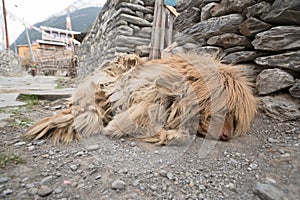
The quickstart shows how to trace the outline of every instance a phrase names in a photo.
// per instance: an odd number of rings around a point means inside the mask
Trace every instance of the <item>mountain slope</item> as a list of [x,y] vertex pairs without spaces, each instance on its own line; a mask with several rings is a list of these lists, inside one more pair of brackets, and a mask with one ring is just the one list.
[[[97,17],[101,9],[100,7],[88,7],[90,8],[85,8],[77,10],[73,12],[71,12],[70,17],[71,15],[72,29],[75,31],[83,32],[87,32],[89,28],[90,28]],[[60,16],[56,16],[49,18],[45,21],[34,24],[35,27],[46,26],[63,29],[66,29],[66,15],[62,15]],[[41,33],[35,30],[28,30],[31,42],[32,41],[36,41],[37,39],[41,39]],[[17,45],[26,44],[28,44],[26,36],[25,31],[17,38],[16,43]],[[10,49],[14,49],[14,45],[12,45]]]

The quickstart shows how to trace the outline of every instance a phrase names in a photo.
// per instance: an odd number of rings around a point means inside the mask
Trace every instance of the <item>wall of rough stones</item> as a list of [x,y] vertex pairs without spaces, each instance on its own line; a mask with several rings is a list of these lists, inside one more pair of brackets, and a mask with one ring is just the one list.
[[2,51],[0,51],[0,76],[16,76],[20,75],[24,73],[21,68],[21,64],[19,59],[12,50],[8,52],[4,50]]
[[103,63],[108,60],[111,60],[120,55],[131,53],[135,53],[143,57],[148,57],[149,53],[149,46],[151,39],[154,5],[154,0],[112,0],[106,2],[91,30],[85,38],[79,52],[79,65],[78,72],[79,76],[85,76],[96,69]]
[[195,51],[199,53],[207,52],[216,56],[224,63],[229,64],[246,64],[249,75],[255,76],[257,94],[260,98],[261,102],[260,107],[267,115],[280,120],[296,120],[300,119],[300,16],[300,0],[289,0],[285,1],[279,0],[186,0],[188,1],[178,0],[177,10],[181,13],[175,21],[175,42],[170,48],[166,49],[165,54],[176,53],[188,51]]

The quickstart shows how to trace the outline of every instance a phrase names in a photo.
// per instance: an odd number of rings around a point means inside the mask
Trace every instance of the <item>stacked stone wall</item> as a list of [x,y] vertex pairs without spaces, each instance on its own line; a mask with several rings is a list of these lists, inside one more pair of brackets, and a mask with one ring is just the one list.
[[24,74],[24,71],[22,71],[20,60],[15,54],[12,50],[8,52],[4,50],[2,51],[0,51],[0,76],[18,76]]
[[154,0],[150,1],[132,0],[113,0],[111,1],[107,1],[99,15],[91,30],[86,37],[83,42],[79,52],[79,67],[78,71],[80,76],[86,76],[100,66],[107,61],[111,60],[118,56],[126,54],[136,53],[142,57],[149,57],[149,47],[151,40],[152,25],[154,9]]

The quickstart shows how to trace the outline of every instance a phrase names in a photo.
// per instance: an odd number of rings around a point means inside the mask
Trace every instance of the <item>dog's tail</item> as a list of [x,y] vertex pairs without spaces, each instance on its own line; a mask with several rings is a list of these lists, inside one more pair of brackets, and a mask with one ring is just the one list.
[[83,137],[86,137],[100,132],[103,128],[103,126],[95,108],[91,106],[86,110],[75,114],[77,108],[73,106],[53,116],[45,118],[42,120],[36,123],[31,127],[27,131],[24,136],[27,140],[49,139],[53,139],[53,142],[56,144],[60,142],[64,143],[68,143],[75,140],[79,140]]
[[114,62],[106,63],[97,70],[91,75],[86,78],[78,87],[73,96],[73,101],[70,107],[53,116],[45,118],[31,126],[26,132],[24,136],[27,140],[49,139],[53,139],[54,143],[68,143],[74,140],[79,140],[84,137],[87,137],[94,134],[102,132],[103,128],[111,119],[110,106],[110,102],[108,98],[109,90],[111,88],[106,88],[106,85],[115,83],[114,82],[122,75],[133,67],[142,63],[141,59],[135,55],[128,55],[121,58],[117,58]]
[[54,116],[48,117],[36,123],[28,129],[24,136],[26,139],[31,140],[36,140],[44,138],[53,138],[54,143],[58,143],[60,141],[67,143],[75,139],[79,139],[79,135],[75,132],[73,128],[74,116],[72,113],[72,107],[71,107]]

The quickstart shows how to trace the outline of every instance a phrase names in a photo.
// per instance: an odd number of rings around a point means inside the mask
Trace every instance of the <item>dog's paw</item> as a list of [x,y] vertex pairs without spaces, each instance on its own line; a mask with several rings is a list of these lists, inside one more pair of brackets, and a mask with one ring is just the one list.
[[144,142],[153,143],[160,145],[174,144],[181,143],[187,140],[187,134],[184,134],[184,133],[177,130],[161,130],[156,134],[152,136],[148,137],[140,138],[136,138]]

